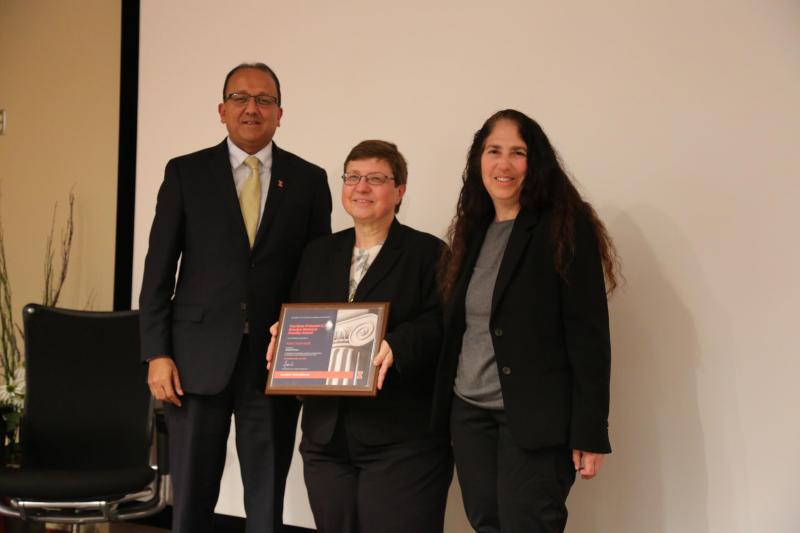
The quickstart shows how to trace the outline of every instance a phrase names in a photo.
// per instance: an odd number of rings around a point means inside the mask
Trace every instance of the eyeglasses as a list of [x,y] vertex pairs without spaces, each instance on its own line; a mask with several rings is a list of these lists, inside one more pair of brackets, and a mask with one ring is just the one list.
[[276,97],[266,94],[251,95],[243,92],[239,93],[235,92],[227,95],[225,102],[230,101],[239,106],[246,106],[251,98],[254,99],[257,105],[262,107],[266,107],[277,104],[278,102]]
[[345,185],[352,186],[358,185],[361,181],[363,177],[366,183],[372,186],[379,186],[384,184],[389,180],[394,180],[394,177],[387,176],[381,173],[371,173],[366,175],[350,174],[343,174],[341,177]]

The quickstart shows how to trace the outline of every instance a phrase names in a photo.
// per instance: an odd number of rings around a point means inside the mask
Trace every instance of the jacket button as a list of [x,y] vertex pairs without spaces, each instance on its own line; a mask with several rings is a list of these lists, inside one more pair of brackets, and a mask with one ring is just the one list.
[[247,304],[245,302],[241,302],[243,303],[240,303],[240,308],[242,311],[246,311],[247,309]]
[[497,329],[496,327],[494,331],[495,335],[499,337],[503,335],[503,331],[502,329],[498,327]]
[[256,264],[255,262],[251,262],[250,265],[251,268],[255,268]]
[[510,375],[511,373],[511,368],[507,366],[503,366],[505,367],[502,367],[502,373],[505,375]]

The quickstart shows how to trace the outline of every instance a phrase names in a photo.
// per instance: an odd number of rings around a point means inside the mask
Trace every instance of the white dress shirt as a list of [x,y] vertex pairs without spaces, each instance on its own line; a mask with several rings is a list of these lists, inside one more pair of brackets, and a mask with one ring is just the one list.
[[[250,155],[237,146],[228,137],[227,141],[230,161],[238,197],[241,193],[242,189],[246,180],[250,174],[250,169],[244,162],[246,158]],[[258,158],[261,162],[260,180],[261,186],[261,195],[257,228],[260,224],[263,214],[267,196],[269,185],[271,179],[272,149],[273,144],[271,140],[264,148],[252,155]]]

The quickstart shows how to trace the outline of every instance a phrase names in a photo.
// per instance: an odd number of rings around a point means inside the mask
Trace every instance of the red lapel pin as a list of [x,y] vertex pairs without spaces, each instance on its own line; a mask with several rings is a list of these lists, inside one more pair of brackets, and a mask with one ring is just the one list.
[[284,183],[282,179],[278,179],[277,182],[277,186],[278,188],[282,188],[284,187]]

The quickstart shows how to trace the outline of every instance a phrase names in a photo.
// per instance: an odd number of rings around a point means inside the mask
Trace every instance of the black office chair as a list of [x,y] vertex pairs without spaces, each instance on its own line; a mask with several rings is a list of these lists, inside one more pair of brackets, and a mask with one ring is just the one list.
[[[167,473],[165,431],[154,431],[154,426],[165,427],[154,415],[153,401],[146,383],[146,366],[141,363],[137,312],[84,312],[29,305],[24,308],[26,368],[26,394],[21,430],[22,464],[18,467],[5,467],[0,470],[0,514],[30,520],[73,524],[72,531],[79,531],[80,524],[141,518],[161,511],[166,506],[166,487],[163,479]],[[151,460],[154,441],[157,459],[154,466]]]

